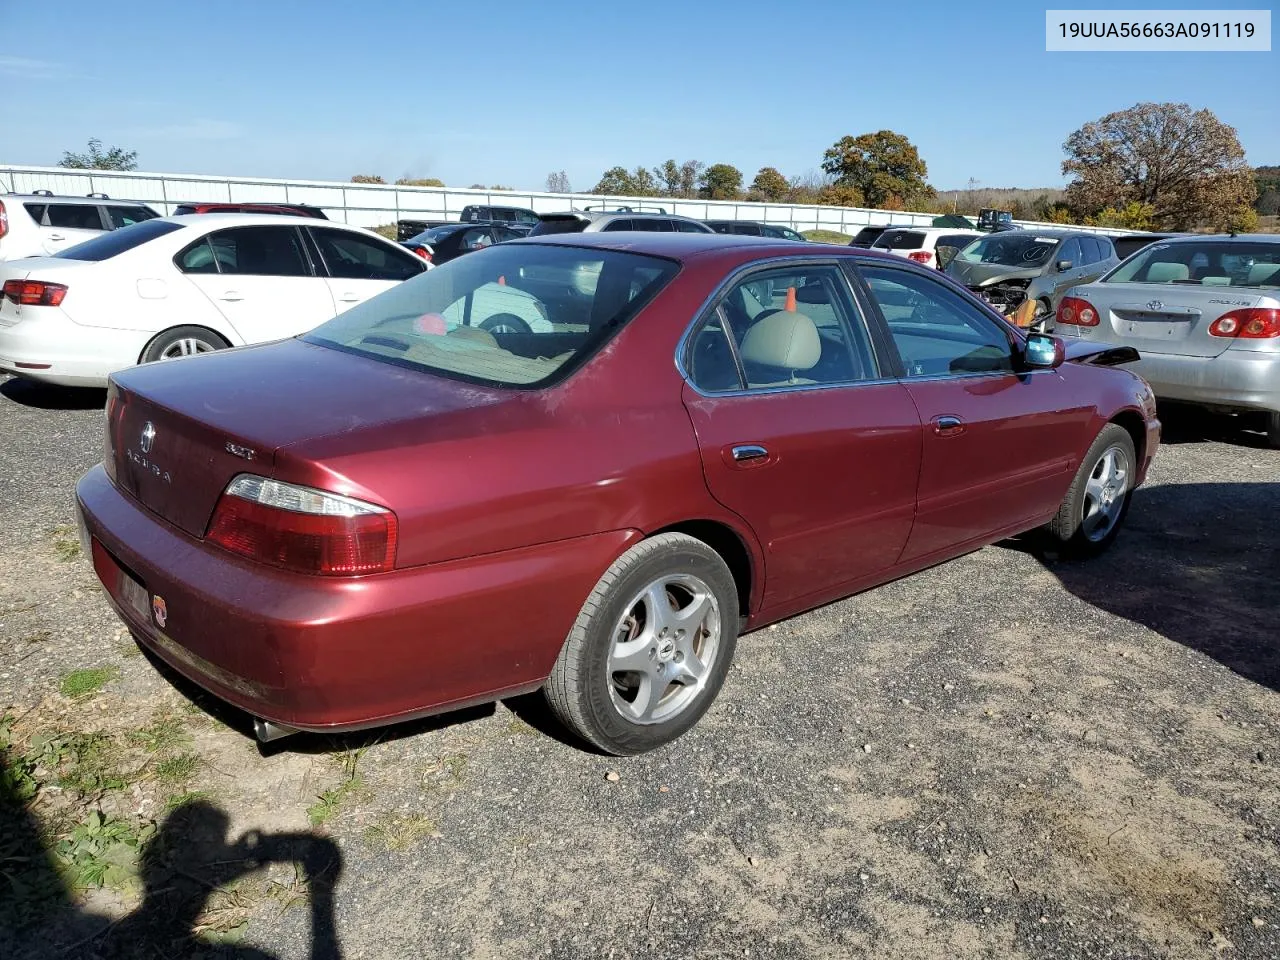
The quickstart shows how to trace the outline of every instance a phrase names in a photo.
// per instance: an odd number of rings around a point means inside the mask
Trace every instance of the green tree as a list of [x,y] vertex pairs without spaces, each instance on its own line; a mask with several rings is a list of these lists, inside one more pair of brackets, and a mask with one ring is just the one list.
[[350,182],[360,184],[386,184],[385,179],[379,175],[357,174],[350,177]]
[[751,186],[751,192],[766,201],[781,201],[786,195],[790,185],[784,176],[775,167],[764,167],[759,170],[754,179]]
[[77,153],[65,150],[62,158],[57,165],[63,168],[131,171],[137,169],[137,151],[128,151],[115,145],[104,151],[102,141],[92,137],[88,142],[86,153]]
[[699,179],[699,195],[706,199],[721,200],[737,199],[742,191],[743,173],[731,164],[718,163],[705,168]]
[[1257,197],[1257,187],[1235,130],[1207,110],[1193,111],[1188,104],[1147,102],[1105,116],[1074,131],[1062,145],[1067,156],[1061,172],[1074,178],[1066,190],[1066,203],[1078,217],[1098,214],[1109,207],[1119,211],[1134,202],[1152,206],[1151,225],[1164,230],[1183,230],[1206,226],[1225,228],[1238,219]]
[[403,177],[395,181],[395,185],[427,187],[444,187],[445,185],[443,181],[437,178],[415,178]]
[[937,193],[927,182],[927,164],[920,158],[916,147],[904,136],[888,129],[855,137],[844,136],[824,153],[823,170],[839,184],[858,188],[868,204],[878,207],[889,207],[895,204],[908,205],[918,199],[930,199]]
[[643,167],[638,167],[633,171],[629,171],[619,165],[606,171],[591,192],[599,194],[630,196],[651,196],[659,193],[659,186],[650,171]]

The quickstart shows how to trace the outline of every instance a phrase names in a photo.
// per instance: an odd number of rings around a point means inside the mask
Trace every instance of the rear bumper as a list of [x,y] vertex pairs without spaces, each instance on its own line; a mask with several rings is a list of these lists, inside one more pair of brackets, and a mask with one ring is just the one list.
[[[77,485],[77,502],[98,574],[115,609],[142,644],[195,683],[249,713],[288,726],[314,731],[357,729],[425,715],[534,689],[545,679],[585,599],[603,571],[640,534],[624,530],[357,579],[302,576],[244,561],[186,535],[155,516],[114,487],[100,465],[85,475]],[[154,612],[129,603],[118,582],[122,566],[145,585],[146,599],[163,598],[163,625]]]
[[146,333],[80,325],[73,322],[61,309],[48,307],[25,308],[23,317],[15,323],[0,324],[0,370],[27,378],[64,386],[104,387],[110,373],[135,365],[150,336]]

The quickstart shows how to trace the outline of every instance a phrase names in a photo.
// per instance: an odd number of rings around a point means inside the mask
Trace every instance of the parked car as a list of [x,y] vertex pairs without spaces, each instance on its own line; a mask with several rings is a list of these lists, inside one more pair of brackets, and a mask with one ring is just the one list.
[[397,221],[397,241],[402,242],[407,241],[427,230],[440,226],[447,226],[457,221],[439,220],[403,219]]
[[523,234],[527,234],[539,221],[539,215],[530,209],[508,206],[481,204],[464,206],[459,218],[461,222],[491,222],[503,224]]
[[570,211],[544,214],[528,236],[533,237],[567,233],[635,231],[660,232],[711,233],[712,229],[703,223],[689,218],[666,214]]
[[157,217],[159,213],[144,204],[132,201],[112,200],[104,194],[81,197],[56,196],[47,190],[31,194],[0,194],[0,262],[28,257],[50,255],[107,231]]
[[[696,723],[727,679],[740,627],[748,631],[1042,525],[1066,552],[1091,556],[1111,544],[1160,441],[1152,396],[1138,376],[1089,362],[1105,349],[1017,331],[941,274],[902,259],[818,244],[781,247],[746,238],[669,233],[617,237],[585,233],[500,244],[442,265],[295,339],[115,373],[108,392],[106,460],[77,484],[86,550],[118,613],[145,648],[206,689],[252,714],[260,737],[374,726],[543,688],[554,715],[599,750],[632,755],[672,740]],[[546,333],[488,333],[465,320],[466,301],[498,278],[538,300],[551,325]]]
[[478,250],[493,244],[518,238],[522,234],[501,224],[482,224],[460,223],[433,227],[400,244],[429,263],[437,266],[462,254]]
[[1069,287],[1096,279],[1120,262],[1109,238],[1099,234],[1073,230],[1037,229],[1002,231],[982,237],[962,249],[946,267],[946,274],[972,291],[1022,327],[1040,326],[1050,322],[1061,298]]
[[977,227],[984,232],[998,232],[1016,229],[1011,212],[988,208],[984,208],[979,211]]
[[273,214],[310,217],[316,219],[329,219],[321,208],[304,204],[256,202],[187,202],[175,206],[172,216],[214,213],[240,213]]
[[805,237],[788,227],[753,221],[731,220],[707,220],[703,222],[716,233],[751,236],[763,236],[778,239],[784,239],[802,242],[807,242]]
[[926,266],[939,266],[938,247],[944,248],[948,260],[954,257],[956,252],[983,234],[975,230],[958,231],[953,228],[911,227],[896,227],[884,230],[871,245],[871,249],[880,250],[909,259]]
[[1196,404],[1223,412],[1261,414],[1271,446],[1280,447],[1280,238],[1275,235],[1190,236],[1158,240],[1094,283],[1072,287],[1057,308],[1056,330],[1066,337],[1095,344],[1134,347],[1142,357],[1131,366],[1151,384],[1158,398]]
[[71,247],[54,256],[11,261],[0,266],[0,370],[31,379],[67,386],[104,386],[110,373],[140,363],[297,335],[401,281],[425,271],[427,264],[398,245],[362,229],[304,218],[256,214],[205,214],[149,219]]

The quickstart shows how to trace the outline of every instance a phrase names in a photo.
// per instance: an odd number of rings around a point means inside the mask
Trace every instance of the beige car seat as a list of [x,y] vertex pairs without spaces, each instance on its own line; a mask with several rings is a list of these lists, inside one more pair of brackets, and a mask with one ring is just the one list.
[[769,381],[758,382],[750,375],[751,386],[774,386],[790,384],[811,384],[817,381],[798,377],[799,372],[810,370],[818,364],[822,353],[821,339],[816,324],[805,314],[789,311],[775,311],[762,314],[744,336],[740,349],[740,354],[744,364],[765,367]]

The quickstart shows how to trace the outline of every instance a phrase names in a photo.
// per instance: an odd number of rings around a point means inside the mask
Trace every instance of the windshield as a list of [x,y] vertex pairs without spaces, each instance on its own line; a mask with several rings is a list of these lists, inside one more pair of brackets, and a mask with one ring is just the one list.
[[489,248],[452,261],[370,299],[307,334],[303,339],[386,361],[475,382],[513,386],[540,386],[559,380],[606,342],[673,277],[679,266],[668,260],[610,250],[521,243]]
[[1136,254],[1102,280],[1108,283],[1145,283],[1245,287],[1274,289],[1280,287],[1280,242],[1207,240],[1203,241],[1152,244]]
[[58,258],[85,261],[102,261],[123,253],[151,240],[183,228],[180,224],[160,219],[149,219],[108,232],[54,254]]
[[1036,267],[1046,263],[1059,242],[1059,238],[1037,236],[1033,234],[1017,234],[1003,233],[985,237],[966,247],[956,256],[954,262],[964,262],[994,264],[1020,268]]

